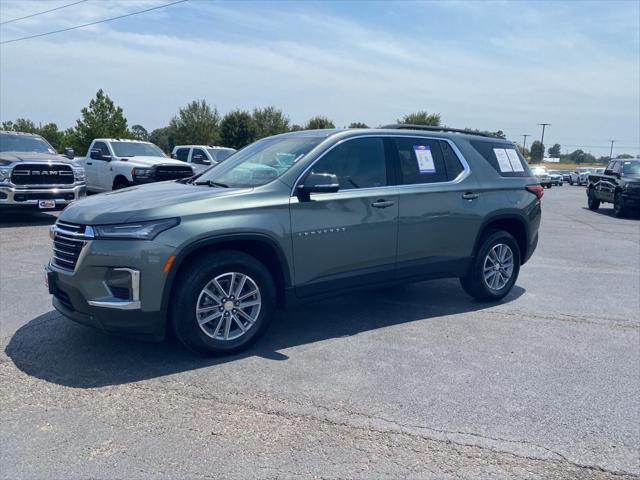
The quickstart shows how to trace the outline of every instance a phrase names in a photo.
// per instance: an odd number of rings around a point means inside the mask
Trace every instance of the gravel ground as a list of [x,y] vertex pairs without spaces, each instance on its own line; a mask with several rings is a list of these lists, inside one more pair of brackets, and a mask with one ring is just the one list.
[[523,267],[517,287],[501,304],[475,304],[452,279],[363,292],[279,313],[265,337],[246,353],[221,359],[198,359],[171,340],[156,344],[110,336],[75,324],[53,312],[43,284],[42,269],[51,252],[46,228],[55,218],[44,214],[0,215],[0,478],[325,478],[470,478],[561,479],[640,478],[640,221],[636,218],[615,219],[606,205],[598,213],[587,210],[584,188],[566,186],[545,191],[540,246],[531,261]]

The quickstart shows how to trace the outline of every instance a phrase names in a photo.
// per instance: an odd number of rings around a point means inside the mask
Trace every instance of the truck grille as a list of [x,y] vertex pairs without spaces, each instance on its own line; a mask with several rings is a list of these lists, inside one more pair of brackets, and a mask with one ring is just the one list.
[[193,175],[192,167],[186,166],[165,166],[161,165],[156,167],[155,170],[154,180],[158,181],[162,181],[179,179],[189,177]]
[[57,221],[54,228],[55,234],[53,240],[53,253],[52,264],[60,268],[71,271],[74,270],[81,252],[86,243],[86,239],[83,237],[86,226]]
[[16,185],[66,185],[74,183],[74,175],[71,166],[67,165],[60,165],[40,164],[36,163],[34,164],[21,164],[14,167],[12,173],[11,182]]

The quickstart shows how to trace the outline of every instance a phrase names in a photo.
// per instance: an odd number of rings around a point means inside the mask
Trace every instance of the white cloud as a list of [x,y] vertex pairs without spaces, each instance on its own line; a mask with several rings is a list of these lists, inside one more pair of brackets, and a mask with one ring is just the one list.
[[[315,114],[325,114],[341,126],[357,120],[373,125],[393,122],[403,114],[420,108],[442,113],[445,123],[454,126],[505,130],[516,138],[521,133],[537,133],[535,124],[544,120],[554,123],[547,136],[550,142],[579,137],[593,145],[617,137],[639,145],[640,65],[629,52],[613,52],[588,36],[588,32],[568,30],[554,37],[544,27],[548,14],[529,10],[524,18],[541,29],[498,33],[485,37],[483,48],[470,48],[462,40],[425,35],[419,39],[327,13],[275,10],[249,16],[226,5],[198,4],[196,10],[203,19],[212,14],[211,28],[226,24],[228,35],[206,34],[203,26],[182,32],[178,27],[169,34],[118,31],[115,24],[103,24],[94,32],[76,32],[0,46],[0,119],[25,117],[69,127],[98,88],[104,88],[124,109],[131,123],[140,123],[151,129],[165,125],[180,106],[194,99],[203,97],[223,111],[274,104],[290,115],[294,123],[302,123]],[[80,19],[65,19],[71,24],[156,5],[156,1],[117,3],[109,10],[100,1]],[[23,11],[37,11],[43,7],[40,2]],[[17,33],[2,30],[2,39]],[[145,24],[154,25],[151,17],[144,17]],[[463,8],[478,9],[472,2]],[[38,28],[48,27],[42,18]],[[2,9],[2,19],[11,17]]]

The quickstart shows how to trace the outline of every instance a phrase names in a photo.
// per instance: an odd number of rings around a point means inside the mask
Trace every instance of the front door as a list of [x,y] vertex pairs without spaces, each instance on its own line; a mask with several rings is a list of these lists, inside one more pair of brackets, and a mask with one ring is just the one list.
[[340,182],[340,190],[335,193],[312,194],[308,201],[292,196],[290,205],[296,290],[296,294],[301,297],[391,280],[394,276],[396,249],[398,210],[396,187],[390,186],[390,163],[386,154],[385,139],[374,137],[348,139],[338,144],[315,163],[309,172],[336,174]]

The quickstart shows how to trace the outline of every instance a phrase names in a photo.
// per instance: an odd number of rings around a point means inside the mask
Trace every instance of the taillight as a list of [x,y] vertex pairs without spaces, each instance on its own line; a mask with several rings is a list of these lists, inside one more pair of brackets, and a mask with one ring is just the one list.
[[544,188],[542,185],[536,184],[538,185],[529,185],[525,187],[527,191],[528,191],[534,194],[539,200],[543,197],[544,193]]

